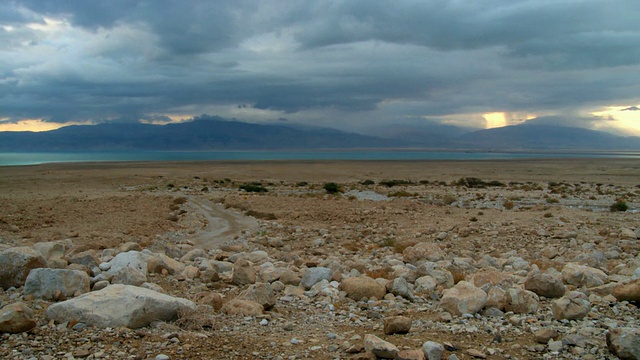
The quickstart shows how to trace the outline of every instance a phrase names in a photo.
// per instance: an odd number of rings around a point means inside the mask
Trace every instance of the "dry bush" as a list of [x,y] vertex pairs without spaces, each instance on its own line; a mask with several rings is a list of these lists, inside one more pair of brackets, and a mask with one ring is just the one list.
[[245,212],[245,215],[250,216],[251,216],[257,219],[268,220],[276,220],[277,218],[275,214],[271,213],[262,212],[254,210],[249,210]]
[[343,244],[343,247],[348,250],[353,252],[357,252],[361,250],[362,249],[362,245],[357,242],[353,241],[355,242],[351,242]]
[[184,197],[178,197],[173,200],[173,203],[179,205],[183,204],[187,202],[187,199]]
[[456,197],[450,194],[448,194],[444,196],[443,199],[444,204],[449,205],[453,204],[457,199]]
[[383,267],[385,268],[380,268],[369,270],[367,270],[365,274],[369,277],[374,279],[379,278],[383,278],[389,280],[393,271],[390,267]]
[[205,306],[198,306],[195,310],[187,309],[182,309],[178,311],[178,318],[175,323],[179,327],[184,330],[199,331],[215,329],[216,321],[215,317],[210,313],[214,310]]

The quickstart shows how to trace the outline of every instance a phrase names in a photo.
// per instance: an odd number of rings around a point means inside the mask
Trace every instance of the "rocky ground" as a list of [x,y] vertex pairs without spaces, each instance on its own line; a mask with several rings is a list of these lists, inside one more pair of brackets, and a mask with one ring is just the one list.
[[[610,159],[483,162],[374,162],[99,164],[49,165],[0,169],[0,329],[0,358],[15,359],[190,359],[213,358],[246,359],[429,358],[594,359],[639,358],[640,312],[637,307],[640,295],[640,167],[635,161]],[[330,194],[325,184],[335,182],[340,191]]]

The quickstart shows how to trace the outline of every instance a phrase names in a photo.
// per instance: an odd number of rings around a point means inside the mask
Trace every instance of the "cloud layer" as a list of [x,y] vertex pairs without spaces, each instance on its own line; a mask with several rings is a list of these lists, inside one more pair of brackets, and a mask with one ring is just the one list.
[[[557,118],[591,127],[599,118],[583,119],[591,113],[612,105],[632,108],[640,103],[640,23],[635,16],[640,13],[640,2],[629,0],[610,2],[579,0],[530,1],[494,0],[477,2],[452,0],[414,1],[221,1],[125,0],[97,1],[18,0],[0,3],[0,86],[0,122],[36,119],[58,122],[119,121],[187,116],[206,113],[257,121],[285,118],[301,123],[356,128],[393,122],[418,122],[426,119],[483,127],[482,113],[531,114],[549,119]],[[526,120],[515,115],[506,117],[513,123]]]

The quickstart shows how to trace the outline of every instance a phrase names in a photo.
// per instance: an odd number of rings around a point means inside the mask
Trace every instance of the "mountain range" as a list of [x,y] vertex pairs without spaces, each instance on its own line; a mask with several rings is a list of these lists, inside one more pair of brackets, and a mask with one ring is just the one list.
[[623,137],[604,132],[572,127],[525,124],[475,131],[447,126],[438,128],[428,127],[422,129],[403,126],[388,126],[369,133],[377,136],[358,134],[323,128],[297,128],[292,126],[255,124],[226,120],[220,117],[202,116],[191,121],[162,125],[131,123],[106,123],[95,125],[76,125],[45,132],[0,132],[0,152],[97,151],[161,150],[170,151],[180,151],[290,149],[420,148],[427,149],[508,150],[640,150],[640,137]]

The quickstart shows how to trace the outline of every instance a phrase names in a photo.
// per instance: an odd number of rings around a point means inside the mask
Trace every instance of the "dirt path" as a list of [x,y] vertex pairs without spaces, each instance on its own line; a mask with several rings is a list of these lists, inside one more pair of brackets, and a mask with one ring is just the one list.
[[258,224],[254,218],[227,210],[223,205],[214,203],[200,196],[191,195],[187,197],[190,203],[199,213],[204,218],[205,224],[204,228],[197,232],[188,239],[194,242],[194,244],[206,250],[216,248],[233,240],[244,231],[256,228]]

